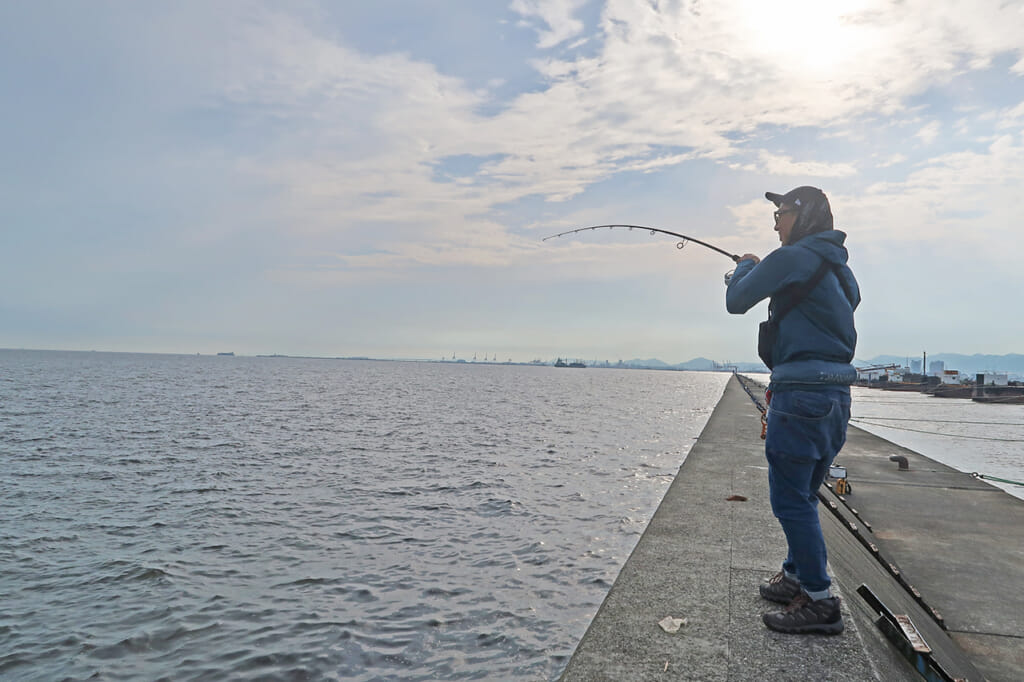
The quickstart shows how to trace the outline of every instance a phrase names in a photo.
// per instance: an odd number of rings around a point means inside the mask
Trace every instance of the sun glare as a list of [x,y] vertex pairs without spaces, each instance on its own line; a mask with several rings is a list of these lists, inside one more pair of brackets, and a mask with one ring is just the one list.
[[800,68],[819,73],[825,73],[839,65],[853,60],[865,47],[865,36],[861,27],[851,20],[858,13],[864,10],[869,3],[864,0],[778,0],[770,3],[752,0],[742,4],[740,9],[749,39],[748,46],[759,55],[786,68]]

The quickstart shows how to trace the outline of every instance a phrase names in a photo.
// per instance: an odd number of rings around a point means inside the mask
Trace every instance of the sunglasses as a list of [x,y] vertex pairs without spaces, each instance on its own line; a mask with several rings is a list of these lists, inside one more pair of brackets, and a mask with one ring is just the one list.
[[781,216],[790,213],[795,213],[799,212],[795,209],[787,209],[783,210],[777,210],[772,213],[777,223]]

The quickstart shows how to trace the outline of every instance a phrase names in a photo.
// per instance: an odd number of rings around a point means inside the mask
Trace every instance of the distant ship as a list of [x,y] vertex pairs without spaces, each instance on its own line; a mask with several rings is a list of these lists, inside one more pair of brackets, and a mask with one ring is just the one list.
[[216,354],[219,356],[233,356],[236,354],[233,352],[220,352]]
[[936,397],[943,398],[973,398],[974,388],[973,384],[940,384],[929,389],[927,392]]
[[976,385],[971,397],[974,402],[985,403],[1018,404],[1024,404],[1024,387],[1017,385]]

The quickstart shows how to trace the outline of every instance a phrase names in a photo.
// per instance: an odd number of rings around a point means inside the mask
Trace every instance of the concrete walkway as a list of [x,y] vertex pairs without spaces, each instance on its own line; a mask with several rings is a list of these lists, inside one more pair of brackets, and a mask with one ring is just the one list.
[[[836,462],[846,465],[853,492],[846,499],[873,525],[873,541],[889,556],[944,620],[951,638],[988,680],[1024,681],[1024,502],[987,483],[859,429],[850,428],[847,443]],[[902,472],[889,456],[906,456],[910,468]]]
[[[758,411],[737,380],[733,379],[570,661],[561,679],[574,680],[918,680],[922,678],[874,626],[877,615],[855,590],[865,583],[896,613],[908,614],[935,652],[935,658],[953,676],[977,681],[984,678],[961,647],[978,657],[983,650],[995,650],[1003,640],[1019,644],[1020,622],[1006,615],[1011,609],[990,610],[991,600],[977,601],[968,595],[961,604],[937,596],[933,603],[953,627],[960,623],[952,612],[963,610],[998,626],[966,630],[975,617],[964,616],[963,639],[952,640],[848,527],[851,518],[869,521],[876,537],[885,538],[883,552],[900,553],[897,562],[927,599],[931,582],[948,593],[948,564],[914,573],[939,549],[947,555],[958,538],[931,534],[918,538],[914,522],[882,489],[896,487],[886,476],[901,476],[896,483],[919,484],[924,480],[905,475],[927,469],[922,462],[912,462],[910,472],[895,473],[896,464],[887,460],[897,446],[855,430],[840,457],[849,469],[858,518],[836,497],[842,513],[832,514],[823,506],[821,515],[836,591],[842,596],[846,632],[834,637],[782,635],[765,629],[760,614],[779,608],[757,596],[758,584],[776,571],[785,551],[785,539],[769,508],[766,469]],[[977,497],[991,499],[1001,512],[1024,513],[1019,500],[969,478]],[[1005,527],[984,529],[986,551],[1006,539],[1020,552],[1023,523],[1008,538]],[[933,520],[951,501],[929,493],[918,513]],[[1022,679],[1003,675],[1017,663],[984,665],[988,679]],[[657,625],[666,617],[686,618],[686,624],[672,635]],[[1021,582],[1015,572],[1008,596],[1019,598]],[[899,513],[901,523],[885,523]],[[936,532],[957,532],[945,525]],[[992,565],[1005,569],[1002,558]],[[746,501],[728,501],[737,494]]]

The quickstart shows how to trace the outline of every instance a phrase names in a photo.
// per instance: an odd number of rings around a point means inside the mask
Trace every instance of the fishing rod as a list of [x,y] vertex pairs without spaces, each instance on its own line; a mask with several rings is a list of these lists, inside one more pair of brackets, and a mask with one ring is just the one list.
[[589,230],[595,230],[603,228],[628,228],[629,232],[635,229],[649,231],[651,235],[658,233],[669,235],[681,239],[676,245],[678,249],[684,248],[687,242],[691,241],[700,245],[727,256],[735,262],[739,262],[740,256],[728,252],[722,249],[695,238],[678,233],[651,227],[636,225],[613,224],[582,227],[548,236],[541,240],[544,241],[554,238],[577,233]]

